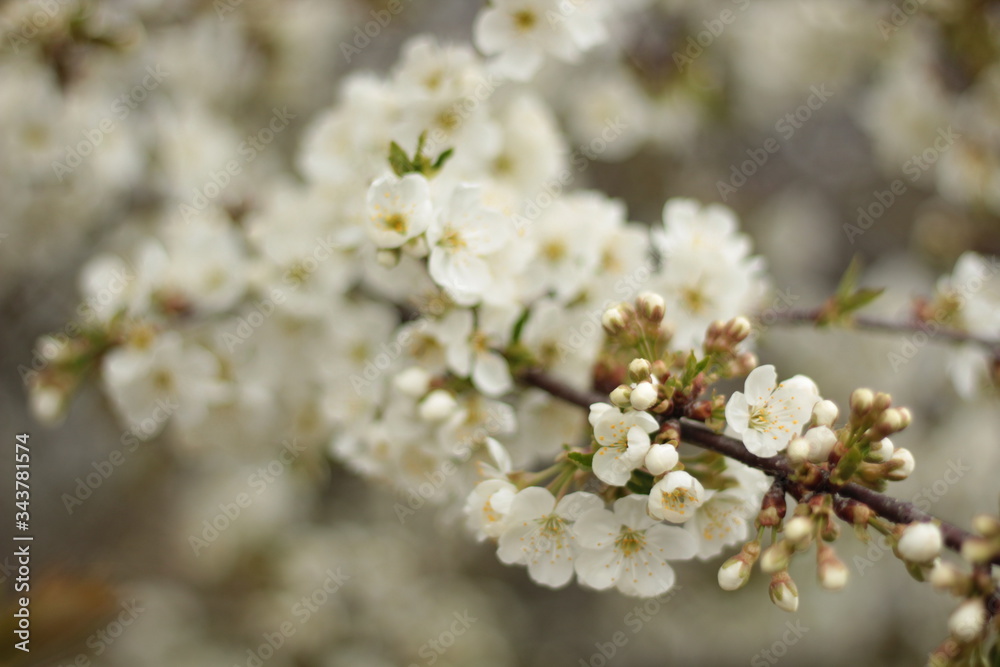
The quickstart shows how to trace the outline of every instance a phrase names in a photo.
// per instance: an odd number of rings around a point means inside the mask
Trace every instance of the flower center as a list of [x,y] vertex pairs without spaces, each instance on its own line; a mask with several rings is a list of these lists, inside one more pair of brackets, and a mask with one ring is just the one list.
[[529,31],[537,24],[537,17],[534,12],[527,10],[521,10],[514,13],[513,18],[515,26],[520,31],[525,32]]
[[697,504],[697,498],[687,487],[678,487],[670,492],[663,491],[662,495],[663,505],[667,508],[682,515],[686,513],[688,503]]
[[543,246],[542,253],[549,262],[557,262],[564,258],[567,253],[565,244],[560,241],[550,241]]
[[540,526],[540,535],[546,537],[557,537],[561,536],[565,528],[566,520],[556,514],[551,514],[537,519]]
[[405,216],[399,213],[393,213],[383,219],[383,224],[390,230],[401,234],[405,232],[407,227]]
[[630,556],[638,552],[644,547],[646,542],[645,535],[645,531],[638,531],[623,527],[615,541],[615,548],[626,556]]
[[711,303],[700,286],[694,286],[686,286],[681,291],[681,300],[688,310],[695,314],[703,313]]
[[439,243],[440,246],[448,250],[459,250],[467,247],[467,243],[459,231],[453,228],[448,228],[446,232],[443,235]]

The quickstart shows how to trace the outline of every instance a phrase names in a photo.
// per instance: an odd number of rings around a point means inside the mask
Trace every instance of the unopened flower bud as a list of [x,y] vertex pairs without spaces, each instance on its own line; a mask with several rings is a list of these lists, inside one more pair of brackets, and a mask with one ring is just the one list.
[[627,325],[627,317],[625,312],[619,305],[608,309],[603,313],[601,321],[604,329],[606,333],[613,336],[619,333],[625,329]]
[[860,388],[853,391],[850,398],[850,406],[853,413],[859,416],[867,414],[872,408],[874,398],[874,394],[870,389],[864,388]]
[[636,305],[638,313],[645,319],[653,323],[658,324],[662,321],[665,315],[665,300],[658,294],[651,292],[643,292],[636,298]]
[[813,533],[813,521],[804,516],[795,516],[786,523],[784,527],[784,536],[786,540],[794,546],[798,547],[806,544],[811,540]]
[[752,325],[746,317],[740,316],[729,321],[725,326],[725,331],[728,337],[735,343],[741,342],[750,336],[752,332]]
[[679,458],[677,450],[673,445],[665,444],[654,444],[650,448],[645,457],[644,462],[646,468],[652,475],[657,476],[667,473],[677,465]]
[[908,561],[916,563],[928,563],[940,554],[943,544],[943,538],[939,527],[932,523],[925,522],[911,524],[904,530],[897,547],[901,556]]
[[630,401],[631,405],[635,410],[644,411],[648,409],[658,401],[658,396],[656,388],[649,381],[645,381],[637,384],[630,394]]
[[906,479],[915,470],[915,461],[911,453],[906,448],[900,448],[895,450],[888,464],[895,467],[888,473],[887,478],[893,481],[900,481]]
[[809,460],[815,463],[821,463],[827,461],[832,450],[837,441],[837,437],[833,431],[827,426],[818,426],[808,430],[804,435],[810,446],[808,457]]
[[815,425],[820,426],[832,427],[834,423],[839,415],[839,410],[834,402],[827,400],[821,400],[814,405],[812,413],[812,419]]
[[29,394],[29,407],[32,414],[38,422],[48,425],[57,425],[65,415],[66,400],[63,392],[51,386],[39,385],[32,388]]
[[965,587],[968,582],[968,577],[952,564],[940,560],[935,563],[928,576],[928,580],[934,588],[940,591],[957,593],[959,589]]
[[791,550],[791,545],[783,540],[773,544],[763,551],[761,558],[761,570],[766,573],[775,573],[787,569],[790,560]]
[[974,517],[972,521],[972,527],[976,532],[985,537],[995,537],[1000,536],[1000,522],[994,517],[985,514],[981,514]]
[[890,460],[895,452],[895,448],[892,442],[889,438],[885,438],[871,443],[871,447],[868,456],[871,461],[878,462],[882,462]]
[[647,359],[641,358],[635,358],[629,364],[628,369],[628,373],[633,382],[639,382],[649,380],[652,368],[652,364]]
[[837,556],[833,548],[828,545],[821,544],[818,549],[817,573],[820,584],[824,589],[833,591],[843,589],[847,582],[849,575],[847,567]]
[[726,591],[733,591],[738,589],[745,585],[749,579],[751,571],[751,565],[745,562],[741,554],[731,558],[724,562],[718,573],[718,582],[721,588]]
[[998,549],[996,543],[992,540],[985,538],[974,537],[966,539],[962,544],[961,551],[962,557],[971,563],[976,564],[981,564],[986,563],[993,559],[998,553]]
[[880,413],[891,407],[892,403],[891,395],[883,392],[879,392],[874,395],[873,402],[873,408],[875,412]]
[[811,447],[809,441],[799,435],[791,440],[786,450],[786,457],[794,464],[799,465],[810,459],[809,456]]
[[431,375],[427,370],[418,366],[413,366],[396,375],[393,382],[396,388],[405,395],[414,398],[422,396],[426,393],[430,385]]
[[610,397],[611,403],[620,408],[625,408],[631,405],[630,399],[632,388],[627,385],[623,384],[617,387],[611,392]]
[[893,408],[889,408],[883,412],[874,425],[871,430],[873,439],[881,439],[900,431],[904,428],[904,421],[900,411]]
[[787,572],[783,570],[772,575],[772,579],[769,588],[769,595],[772,602],[779,608],[785,611],[792,613],[796,611],[798,607],[799,598],[796,585]]
[[430,422],[435,422],[443,420],[450,416],[457,407],[457,403],[450,393],[441,389],[432,392],[420,403],[419,410],[420,417],[424,420]]
[[986,620],[986,610],[982,598],[975,598],[964,601],[949,617],[948,626],[949,631],[954,638],[961,642],[970,642],[980,636],[984,629]]
[[902,425],[900,431],[910,426],[912,422],[912,413],[907,407],[901,407],[896,409],[902,421]]

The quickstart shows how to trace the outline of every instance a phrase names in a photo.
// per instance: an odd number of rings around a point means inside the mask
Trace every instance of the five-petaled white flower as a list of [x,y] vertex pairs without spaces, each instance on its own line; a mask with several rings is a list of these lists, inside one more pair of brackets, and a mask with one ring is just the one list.
[[642,465],[651,445],[649,434],[658,429],[658,422],[646,412],[632,411],[622,413],[619,409],[607,404],[593,404],[590,408],[590,422],[594,430],[594,435],[598,448],[594,455],[592,464],[595,475],[605,483],[616,486],[623,486],[628,482],[632,471]]
[[682,528],[667,526],[648,516],[646,511],[647,497],[640,495],[631,495],[616,501],[613,512],[602,508],[592,510],[581,516],[574,527],[581,550],[576,562],[576,572],[581,583],[599,590],[615,586],[626,595],[649,597],[659,595],[669,590],[675,583],[675,574],[668,561],[692,558],[696,552],[696,540]]
[[367,196],[367,206],[371,224],[367,227],[370,238],[378,246],[384,248],[398,248],[427,229],[432,219],[433,211],[428,182],[421,174],[410,173],[400,179],[390,176],[385,176],[378,179],[370,186]]
[[815,383],[804,376],[796,376],[779,384],[774,366],[764,365],[756,368],[747,377],[744,392],[734,392],[726,406],[726,419],[728,424],[742,439],[747,449],[757,456],[770,457],[785,449],[792,438],[800,434],[803,426],[808,422],[813,407],[820,399]]
[[676,523],[686,522],[695,516],[695,511],[705,500],[705,491],[701,483],[687,472],[681,471],[675,471],[669,473],[653,486],[648,497],[648,510],[651,515],[659,519],[663,519]]
[[485,258],[503,248],[512,236],[512,225],[498,212],[483,205],[479,186],[458,185],[452,194],[447,207],[439,214],[427,232],[427,239],[430,246],[429,273],[435,282],[459,298],[461,303],[470,303],[470,297],[481,297],[494,283],[493,271]]
[[530,576],[536,583],[553,588],[564,586],[572,577],[577,550],[576,538],[571,528],[576,519],[591,510],[603,508],[603,502],[595,495],[584,492],[571,493],[557,502],[549,490],[539,487],[529,487],[519,491],[511,503],[505,522],[505,528],[499,539],[498,556],[506,564],[526,564]]

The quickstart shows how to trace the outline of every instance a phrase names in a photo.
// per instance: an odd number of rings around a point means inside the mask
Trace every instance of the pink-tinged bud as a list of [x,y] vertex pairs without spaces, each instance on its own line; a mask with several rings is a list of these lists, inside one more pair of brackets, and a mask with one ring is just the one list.
[[904,559],[916,563],[928,563],[940,554],[943,544],[943,538],[939,527],[932,523],[912,523],[904,530],[897,547],[900,554]]
[[940,591],[949,592],[953,594],[959,595],[970,586],[970,578],[961,572],[957,567],[950,563],[939,560],[935,563],[928,576],[928,580],[934,588]]
[[663,319],[665,315],[665,300],[658,294],[651,292],[643,292],[636,298],[636,308],[641,317],[654,324],[659,324]]
[[797,587],[786,571],[781,571],[772,575],[772,579],[769,588],[769,595],[771,600],[778,608],[791,613],[795,612],[798,608],[799,598]]
[[874,395],[873,402],[873,410],[877,413],[883,412],[892,406],[892,396],[883,392],[879,392]]

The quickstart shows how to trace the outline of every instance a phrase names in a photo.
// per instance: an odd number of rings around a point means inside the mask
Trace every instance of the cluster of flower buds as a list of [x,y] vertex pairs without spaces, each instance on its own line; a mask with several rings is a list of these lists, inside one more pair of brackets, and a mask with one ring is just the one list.
[[850,398],[850,413],[847,426],[839,432],[840,440],[833,450],[838,463],[831,477],[836,484],[854,480],[876,489],[888,481],[898,481],[906,479],[914,470],[915,462],[911,453],[903,448],[896,448],[889,437],[908,427],[913,418],[908,408],[893,408],[891,395],[864,388],[854,390]]
[[632,360],[629,364],[627,370],[628,383],[622,383],[610,393],[610,400],[616,406],[623,409],[629,408],[641,411],[650,411],[661,414],[673,408],[673,403],[671,399],[672,391],[662,382],[671,375],[665,362],[661,360],[653,362],[641,357]]
[[665,311],[665,301],[663,297],[651,292],[643,292],[635,300],[634,304],[622,303],[610,308],[603,313],[601,321],[606,334],[623,348],[630,349],[654,358],[659,357],[659,352],[664,351],[672,333],[664,323]]

